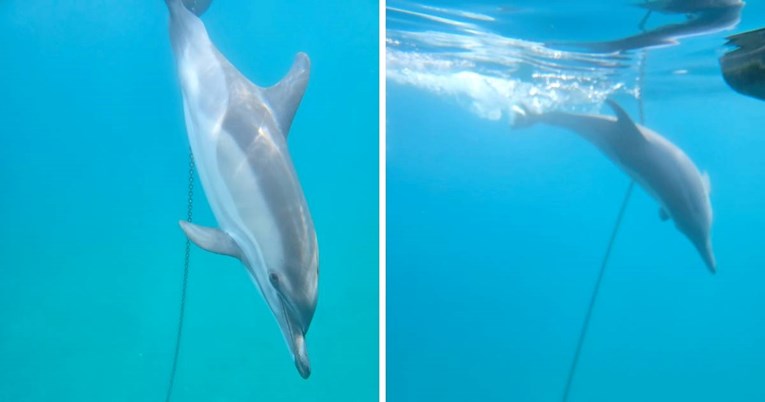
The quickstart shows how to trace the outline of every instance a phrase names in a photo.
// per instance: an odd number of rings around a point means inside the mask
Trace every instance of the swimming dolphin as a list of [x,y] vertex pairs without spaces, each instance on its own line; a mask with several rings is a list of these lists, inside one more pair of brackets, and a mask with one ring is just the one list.
[[187,237],[198,246],[208,251],[235,257],[243,263],[275,316],[300,374],[305,379],[311,374],[305,339],[316,307],[318,275],[318,245],[311,216],[287,148],[287,134],[309,79],[309,58],[300,52],[286,77],[274,86],[266,88],[258,87],[241,74],[213,45],[201,20],[184,6],[180,0],[165,0],[170,12],[170,36],[183,96],[184,111],[188,136],[205,194],[220,228],[207,228],[185,222],[179,222]]
[[522,107],[514,107],[516,113],[514,123],[515,128],[525,127],[537,123],[543,123],[572,130],[594,145],[646,190],[661,205],[660,216],[662,220],[672,219],[679,230],[687,236],[697,249],[708,268],[714,273],[717,269],[710,238],[712,219],[712,210],[709,198],[710,187],[708,177],[700,172],[687,155],[679,148],[652,130],[634,123],[627,114],[618,104],[609,100],[608,104],[616,112],[616,117],[601,115],[583,115],[556,111],[539,114],[533,113]]
[[638,34],[614,40],[599,42],[551,42],[546,44],[552,48],[569,49],[578,49],[595,53],[612,53],[647,48],[674,45],[682,38],[703,35],[721,31],[735,27],[740,20],[742,8],[746,4],[741,0],[652,0],[639,5],[649,11],[640,24],[641,30],[650,14],[656,12],[671,14],[682,14],[686,16],[686,22],[664,25]]

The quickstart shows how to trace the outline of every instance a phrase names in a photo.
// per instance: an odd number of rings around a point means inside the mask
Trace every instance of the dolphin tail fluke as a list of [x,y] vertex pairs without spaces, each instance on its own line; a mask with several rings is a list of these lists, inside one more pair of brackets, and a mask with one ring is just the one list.
[[513,113],[511,126],[515,129],[528,127],[533,125],[538,122],[539,118],[539,114],[529,110],[526,106],[521,104],[517,104],[512,106]]

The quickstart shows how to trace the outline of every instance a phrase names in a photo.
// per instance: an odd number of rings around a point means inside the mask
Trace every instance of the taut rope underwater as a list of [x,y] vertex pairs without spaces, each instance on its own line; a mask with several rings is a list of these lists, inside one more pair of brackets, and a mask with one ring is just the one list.
[[[184,265],[180,306],[175,345],[173,358],[166,395],[165,402],[170,402],[172,397],[173,388],[177,370],[185,313],[189,268],[191,245],[190,241],[187,236],[185,244]],[[187,222],[191,223],[193,219],[194,174],[195,168],[193,153],[189,151],[188,183],[187,200],[187,214],[186,218]]]
[[[596,301],[599,294],[603,278],[608,264],[612,249],[620,228],[625,213],[635,185],[635,181],[631,179],[625,193],[601,263],[600,269],[595,283],[582,327],[579,336],[575,352],[567,379],[562,400],[563,402],[567,402],[569,399],[571,388],[588,330]],[[636,97],[638,102],[639,114],[639,120],[641,125],[645,125],[645,116],[643,100],[643,85],[645,77],[645,65],[648,51],[644,49],[640,55],[639,62],[638,81]],[[640,23],[639,28],[644,31],[647,20],[650,15],[650,10]]]

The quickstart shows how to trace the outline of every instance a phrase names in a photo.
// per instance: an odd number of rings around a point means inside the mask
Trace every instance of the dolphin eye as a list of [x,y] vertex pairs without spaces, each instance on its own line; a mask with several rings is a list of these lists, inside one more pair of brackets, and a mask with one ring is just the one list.
[[273,286],[278,288],[279,284],[279,278],[277,274],[272,272],[270,273],[269,274],[269,280],[272,285]]

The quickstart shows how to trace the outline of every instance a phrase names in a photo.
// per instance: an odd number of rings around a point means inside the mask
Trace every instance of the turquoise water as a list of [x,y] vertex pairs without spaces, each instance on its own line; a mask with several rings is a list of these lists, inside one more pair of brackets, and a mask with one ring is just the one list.
[[[176,222],[185,217],[188,152],[180,93],[167,32],[168,11],[162,1],[33,1],[7,0],[0,2],[0,74],[2,130],[0,162],[0,401],[164,401],[173,350],[181,285],[184,238]],[[378,285],[377,159],[378,97],[377,5],[375,1],[286,2],[216,0],[204,17],[209,33],[222,52],[256,84],[271,85],[286,73],[297,51],[306,51],[312,59],[312,78],[290,134],[290,149],[317,228],[322,267],[317,311],[307,337],[312,366],[312,377],[305,381],[299,376],[271,313],[238,261],[192,249],[186,321],[174,401],[373,401],[378,396]],[[198,182],[194,220],[202,224],[215,224]]]
[[[765,229],[765,137],[762,130],[763,102],[734,93],[723,81],[717,59],[724,53],[724,36],[760,27],[765,10],[762,2],[748,1],[735,28],[684,39],[677,46],[649,49],[645,58],[645,80],[639,82],[641,51],[619,55],[561,51],[552,42],[606,41],[640,33],[637,26],[645,12],[626,1],[558,1],[478,2],[448,1],[414,2],[396,0],[388,1],[387,118],[388,153],[387,248],[387,376],[389,401],[560,401],[595,279],[630,179],[587,142],[567,131],[541,125],[517,132],[509,127],[511,106],[522,102],[539,110],[599,111],[605,98],[617,99],[637,121],[639,114],[635,95],[642,89],[646,125],[680,146],[711,179],[714,216],[712,236],[719,272],[712,276],[689,241],[669,222],[660,222],[657,203],[638,187],[632,195],[610,258],[571,390],[570,401],[765,401],[765,318],[763,233]],[[651,15],[648,29],[686,21],[683,15]]]

